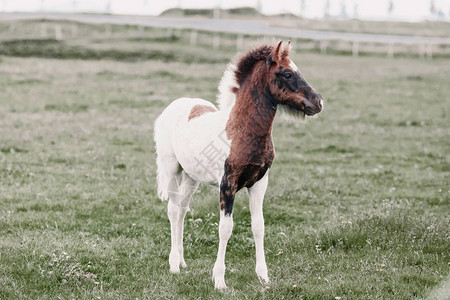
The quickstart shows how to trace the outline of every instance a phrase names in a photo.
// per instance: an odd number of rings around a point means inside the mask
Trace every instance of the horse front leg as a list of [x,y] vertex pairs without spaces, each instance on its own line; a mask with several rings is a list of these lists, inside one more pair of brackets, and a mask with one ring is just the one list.
[[227,289],[225,282],[224,277],[226,267],[225,266],[225,256],[227,244],[230,237],[232,233],[233,225],[233,220],[232,211],[234,199],[236,191],[236,186],[234,182],[230,181],[226,173],[222,180],[220,188],[220,210],[219,233],[219,244],[217,258],[213,270],[213,279],[215,283],[215,289]]
[[215,289],[226,289],[227,287],[225,283],[224,276],[226,267],[225,266],[225,255],[227,244],[232,232],[233,226],[233,219],[232,214],[228,215],[224,215],[224,211],[221,210],[220,214],[219,233],[219,244],[217,258],[213,270],[213,277],[215,284]]
[[257,182],[250,188],[248,189],[251,215],[251,221],[252,231],[254,236],[256,255],[256,265],[255,270],[257,275],[261,282],[266,284],[269,283],[268,271],[265,259],[264,248],[264,230],[263,207],[263,202],[268,183],[268,170],[262,179]]

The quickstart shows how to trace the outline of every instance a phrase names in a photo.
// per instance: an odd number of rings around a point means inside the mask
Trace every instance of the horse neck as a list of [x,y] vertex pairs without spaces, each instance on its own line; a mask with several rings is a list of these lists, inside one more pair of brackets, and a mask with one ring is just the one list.
[[277,105],[270,92],[269,86],[264,77],[262,76],[254,75],[245,82],[237,92],[236,97],[236,102],[231,111],[227,126],[227,132],[231,132],[235,133],[239,132],[241,136],[249,136],[261,138],[266,137],[271,137],[272,127],[277,108]]

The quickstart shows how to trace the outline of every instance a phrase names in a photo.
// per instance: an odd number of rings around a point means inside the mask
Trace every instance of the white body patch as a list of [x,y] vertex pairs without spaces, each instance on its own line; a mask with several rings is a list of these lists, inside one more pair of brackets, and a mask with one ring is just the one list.
[[[188,117],[193,107],[197,105],[203,105],[216,108],[212,103],[202,99],[196,98],[181,98],[172,102],[164,111],[155,123],[155,139],[158,149],[157,148],[158,159],[166,157],[181,165],[182,169],[195,181],[219,185],[224,172],[224,163],[229,154],[231,142],[226,136],[225,128],[231,108],[220,110],[213,112],[207,112],[188,121]],[[161,173],[165,170],[157,170]]]
[[[168,215],[171,226],[171,250],[169,256],[170,273],[180,273],[180,267],[187,267],[184,259],[183,236],[184,219],[192,196],[195,192],[200,182],[204,182],[219,185],[224,173],[224,163],[229,154],[231,141],[227,139],[225,129],[232,106],[218,111],[205,113],[189,120],[190,113],[195,105],[202,105],[216,108],[213,104],[205,100],[197,98],[181,98],[172,102],[155,121],[154,136],[157,153],[157,169],[158,195],[163,200],[168,198]],[[226,287],[224,280],[225,267],[224,262],[226,243],[231,234],[232,226],[232,218],[227,217],[224,222],[221,216],[220,242],[222,246],[219,251],[217,267],[215,269],[215,288],[222,289]]]

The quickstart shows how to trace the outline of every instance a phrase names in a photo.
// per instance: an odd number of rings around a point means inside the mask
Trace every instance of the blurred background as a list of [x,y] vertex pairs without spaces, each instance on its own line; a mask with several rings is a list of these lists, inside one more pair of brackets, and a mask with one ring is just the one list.
[[[141,33],[145,27],[169,28],[168,34],[173,35],[172,29],[192,31],[177,35],[177,38],[188,39],[192,45],[206,42],[205,38],[200,35],[211,34],[209,44],[216,49],[235,43],[237,51],[245,48],[249,40],[274,37],[291,39],[298,50],[317,50],[321,52],[350,53],[356,57],[361,53],[384,54],[391,58],[397,55],[414,55],[421,58],[437,56],[448,56],[450,52],[449,24],[450,16],[450,0],[419,0],[415,1],[397,0],[372,1],[368,0],[324,0],[320,1],[302,0],[267,1],[263,0],[223,1],[181,0],[164,1],[136,0],[127,1],[113,0],[90,1],[76,0],[59,1],[51,0],[12,1],[2,0],[2,19],[12,20],[40,18],[47,19],[62,19],[78,22],[99,23],[106,24],[105,35],[112,33],[111,24],[136,25]],[[67,37],[67,33],[74,37],[78,32],[76,23],[71,28],[41,24],[40,32],[35,28],[34,36],[53,37],[57,40]],[[234,43],[230,41],[230,37],[222,36],[227,33],[236,35]]]
[[[272,1],[104,0],[0,0],[0,299],[224,299],[359,299],[450,299],[450,184],[450,35],[450,0]],[[200,97],[215,103],[218,84],[228,63],[239,53],[263,42],[292,41],[290,56],[308,82],[324,97],[325,105],[319,116],[299,126],[276,119],[272,132],[277,155],[271,171],[264,207],[266,227],[265,248],[271,284],[264,288],[254,274],[254,249],[247,195],[240,191],[234,205],[235,228],[227,248],[227,284],[232,288],[224,294],[215,290],[210,275],[217,251],[219,203],[216,187],[200,185],[185,221],[185,257],[189,267],[176,276],[169,274],[170,228],[165,205],[157,198],[153,122],[170,102],[179,97]]]
[[193,13],[192,10],[196,10],[200,14],[207,15],[206,10],[216,10],[216,17],[221,13],[227,14],[227,10],[245,7],[248,14],[256,15],[261,14],[270,15],[281,14],[299,16],[306,18],[320,18],[324,17],[346,19],[353,18],[387,20],[419,21],[426,20],[450,20],[450,0],[417,0],[413,1],[403,0],[384,0],[380,1],[360,0],[285,0],[281,1],[261,0],[174,0],[161,1],[143,0],[132,0],[128,1],[114,0],[98,0],[94,1],[84,0],[2,0],[1,10],[5,12],[23,11],[32,12],[45,11],[49,12],[92,13],[125,14],[139,15],[182,14],[179,10],[187,9],[187,14]]

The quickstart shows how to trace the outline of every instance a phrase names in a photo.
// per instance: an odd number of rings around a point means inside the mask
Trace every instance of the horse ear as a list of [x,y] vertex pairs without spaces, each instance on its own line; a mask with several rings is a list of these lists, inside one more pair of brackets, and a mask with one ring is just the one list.
[[280,41],[274,51],[272,58],[273,61],[277,63],[280,63],[282,58],[281,54],[282,54],[280,50],[281,50],[282,42],[283,41]]
[[282,52],[280,57],[283,59],[283,58],[287,58],[292,47],[291,45],[291,41],[289,39],[288,44],[288,45],[284,47],[284,48]]

